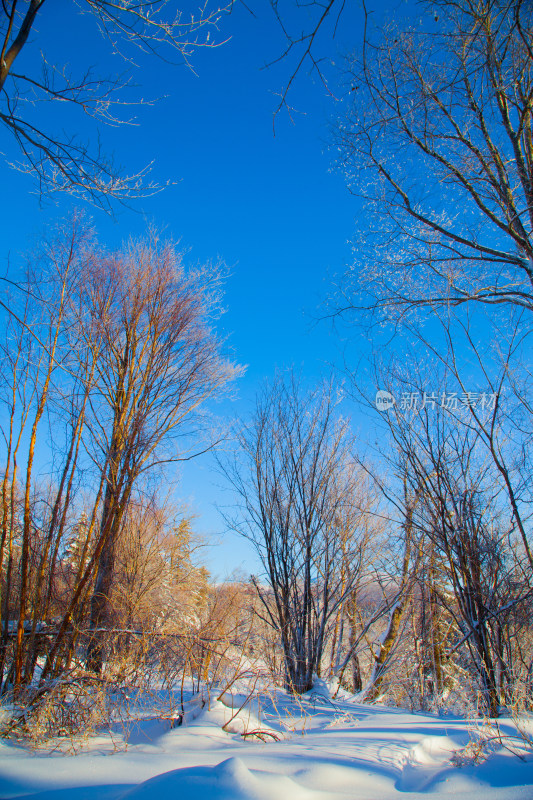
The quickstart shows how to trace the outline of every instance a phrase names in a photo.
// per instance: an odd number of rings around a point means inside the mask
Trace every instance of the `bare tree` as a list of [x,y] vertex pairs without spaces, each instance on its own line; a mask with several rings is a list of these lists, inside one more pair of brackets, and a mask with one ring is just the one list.
[[[14,166],[33,175],[37,180],[41,194],[65,191],[108,208],[112,200],[126,200],[152,193],[158,189],[157,185],[145,182],[146,168],[136,174],[126,175],[96,146],[76,136],[45,128],[38,113],[32,113],[32,106],[68,104],[73,110],[106,125],[119,125],[129,121],[121,115],[127,103],[123,91],[130,79],[128,75],[105,78],[96,74],[89,64],[76,77],[54,57],[50,62],[43,53],[40,74],[17,68],[22,51],[32,46],[31,35],[50,5],[43,0],[7,0],[0,9],[0,121],[18,144],[23,159]],[[79,10],[86,15],[87,29],[92,24],[112,53],[120,54],[129,69],[138,55],[145,54],[190,65],[190,59],[196,48],[216,46],[215,32],[222,16],[232,6],[220,7],[206,4],[187,15],[166,0],[151,0],[115,2],[111,0],[79,0]]]
[[[464,365],[470,356],[487,389],[496,399],[490,415],[479,415],[471,404],[470,419],[462,421],[478,430],[505,485],[522,542],[531,564],[529,531],[523,521],[528,509],[531,461],[529,388],[531,371],[526,341],[530,328],[529,313],[533,308],[533,228],[532,51],[533,7],[522,0],[439,1],[419,4],[427,12],[415,21],[368,27],[363,51],[346,62],[352,98],[335,134],[342,164],[353,192],[364,197],[368,209],[357,245],[357,267],[349,272],[334,301],[335,311],[369,311],[378,318],[402,322],[402,332],[415,339],[415,362],[420,360],[420,348],[431,353],[454,379],[456,392],[469,395]],[[503,388],[516,394],[512,412],[504,412],[500,403]],[[493,352],[478,348],[481,334],[490,340]],[[430,319],[432,335],[422,326]]]
[[474,301],[492,306],[510,303],[533,310],[533,138],[533,55],[532,42],[533,9],[529,0],[439,0],[421,4],[423,13],[420,24],[401,23],[369,29],[363,52],[348,60],[347,73],[352,91],[347,111],[339,123],[335,139],[351,191],[364,197],[368,207],[356,246],[357,269],[347,274],[342,292],[334,301],[337,310],[369,308],[390,318],[418,306],[458,305]]
[[[49,500],[52,515],[43,517],[37,524],[36,498],[41,492],[37,489],[34,462],[45,414],[50,405],[50,400],[57,388],[57,377],[66,354],[64,332],[68,303],[68,290],[78,281],[85,232],[75,219],[67,230],[42,242],[38,254],[33,254],[26,266],[25,295],[21,302],[21,313],[17,315],[18,303],[14,297],[12,307],[15,313],[9,316],[8,337],[5,348],[7,358],[4,379],[11,381],[12,390],[8,403],[10,414],[9,432],[7,436],[7,462],[4,477],[4,493],[11,474],[11,492],[16,491],[17,467],[17,452],[23,437],[27,438],[27,449],[21,487],[23,511],[20,527],[21,546],[17,610],[18,614],[14,677],[17,686],[23,678],[26,627],[31,615],[30,639],[34,638],[36,622],[43,610],[42,604],[45,582],[49,575],[46,567],[52,547],[60,541],[62,528],[61,499],[68,482],[72,458],[67,460],[57,494],[50,491]],[[12,541],[14,516],[11,512],[9,541]],[[76,425],[76,432],[71,442],[73,448],[80,429]],[[0,551],[6,546],[5,527]],[[42,281],[44,263],[47,268],[46,281]],[[43,542],[37,544],[44,533]]]
[[356,579],[361,551],[358,547],[358,533],[350,524],[361,519],[353,513],[357,495],[357,478],[350,452],[352,442],[347,421],[335,417],[335,392],[332,385],[303,395],[297,380],[292,376],[285,382],[279,377],[259,395],[252,420],[242,426],[237,434],[240,450],[234,461],[225,464],[224,471],[241,501],[237,511],[227,522],[252,542],[264,568],[266,585],[257,577],[255,584],[262,602],[265,618],[280,637],[284,655],[286,685],[291,691],[302,693],[312,688],[313,674],[319,672],[329,623],[350,592]]
[[[85,225],[77,218],[42,248],[40,263],[12,305],[2,373],[2,399],[8,413],[2,427],[6,447],[5,470],[2,476],[2,524],[0,540],[0,576],[3,590],[1,667],[8,660],[9,681],[18,687],[32,680],[43,625],[50,615],[56,619],[49,634],[43,679],[54,672],[59,674],[70,658],[81,627],[100,629],[112,622],[111,607],[115,569],[116,545],[148,476],[163,475],[167,466],[211,447],[216,436],[201,408],[207,399],[218,394],[241,371],[222,355],[222,343],[214,329],[221,293],[221,270],[213,265],[186,272],[175,246],[161,243],[154,234],[113,254],[105,254],[88,234]],[[103,642],[95,631],[90,647],[90,663],[95,670],[100,668]],[[63,567],[63,554],[74,538],[76,556],[67,573]],[[48,462],[48,478],[44,481],[35,466],[37,453]],[[15,622],[18,631],[14,646],[10,632]],[[45,423],[50,434],[44,447]],[[27,445],[24,461],[19,450]]]
[[[105,477],[99,536],[102,545],[97,557],[96,584],[92,600],[91,625],[95,630],[106,624],[114,569],[115,545],[137,479],[162,464],[193,457],[186,449],[186,435],[200,425],[197,409],[237,375],[239,370],[220,355],[220,343],[208,320],[216,314],[220,292],[220,272],[214,266],[185,274],[180,256],[171,245],[163,245],[154,236],[148,242],[132,243],[124,252],[107,257],[95,257],[80,302],[80,335],[98,349],[97,373],[91,406],[91,428],[94,438],[94,456]],[[94,669],[100,669],[101,657],[95,636],[89,660]]]
[[[505,485],[484,445],[481,432],[469,424],[469,408],[456,415],[440,406],[428,404],[425,408],[412,411],[397,409],[387,414],[386,419],[405,481],[406,497],[410,499],[410,524],[419,552],[418,566],[414,576],[419,585],[427,581],[427,571],[431,573],[428,589],[453,621],[453,634],[448,633],[447,642],[439,641],[436,627],[431,632],[431,638],[437,649],[428,665],[431,670],[433,682],[444,688],[445,671],[451,667],[453,652],[467,653],[480,685],[480,708],[492,716],[498,716],[500,705],[510,697],[516,676],[511,674],[513,629],[512,622],[513,609],[527,602],[530,593],[527,548],[516,535],[516,530]],[[519,572],[524,576],[520,581],[516,579]]]

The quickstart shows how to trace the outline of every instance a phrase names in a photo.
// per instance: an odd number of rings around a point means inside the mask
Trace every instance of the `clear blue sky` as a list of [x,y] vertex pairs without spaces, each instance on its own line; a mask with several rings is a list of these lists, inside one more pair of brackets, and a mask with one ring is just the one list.
[[[319,83],[302,72],[289,99],[296,110],[292,124],[285,113],[279,116],[273,136],[273,111],[277,104],[276,95],[290,74],[290,64],[286,61],[270,69],[260,69],[283,51],[284,41],[267,1],[254,3],[255,18],[239,3],[221,28],[221,38],[232,36],[221,48],[199,51],[193,59],[197,75],[182,67],[142,58],[134,80],[140,84],[137,95],[161,98],[157,104],[135,108],[138,126],[102,130],[102,146],[131,172],[154,160],[152,178],[176,182],[159,195],[137,203],[133,211],[118,207],[114,220],[95,210],[94,218],[101,240],[111,248],[152,221],[182,242],[192,263],[220,257],[232,269],[226,292],[227,313],[221,323],[237,361],[248,366],[245,377],[239,382],[235,411],[249,408],[258,384],[277,369],[295,365],[311,380],[329,372],[328,364],[337,360],[339,343],[326,322],[314,327],[313,319],[331,286],[331,278],[351,261],[350,242],[358,206],[346,189],[341,175],[330,171],[333,154],[327,151],[328,121],[335,113],[336,104]],[[43,6],[42,19],[18,66],[19,72],[39,59],[41,48],[54,63],[70,64],[74,74],[91,63],[103,74],[119,72],[125,65],[110,57],[87,17],[79,16],[70,0],[55,1]],[[48,222],[69,211],[70,200],[40,206],[31,178],[9,170],[2,159],[0,174],[4,207],[0,218],[1,256],[14,258]],[[208,457],[183,469],[179,493],[198,515],[197,530],[206,534],[223,533],[223,524],[211,505],[213,499],[221,499]],[[208,566],[219,575],[236,566],[248,571],[254,567],[243,543],[225,534],[222,545],[210,553]],[[335,43],[325,42],[323,54],[335,58],[337,49],[359,44],[363,14],[356,0],[342,21]],[[80,134],[87,130],[84,116],[59,118],[41,110],[43,123],[73,128],[73,118]],[[7,157],[17,155],[2,132],[2,149]]]

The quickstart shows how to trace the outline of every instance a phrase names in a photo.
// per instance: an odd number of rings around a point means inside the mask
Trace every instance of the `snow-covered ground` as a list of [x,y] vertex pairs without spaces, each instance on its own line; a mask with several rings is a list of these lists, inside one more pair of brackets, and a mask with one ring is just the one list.
[[[348,797],[352,800],[427,799],[533,800],[533,757],[522,752],[520,757],[494,743],[485,761],[474,764],[472,758],[480,730],[461,719],[409,713],[389,708],[357,704],[349,695],[331,702],[323,685],[296,703],[282,691],[261,695],[250,710],[238,714],[225,731],[221,729],[244,699],[235,692],[209,704],[197,717],[192,713],[185,725],[171,729],[169,720],[147,719],[129,728],[127,749],[121,731],[91,738],[82,752],[69,756],[57,752],[34,751],[4,740],[0,744],[0,799],[24,797],[33,800],[204,800],[323,800]],[[501,733],[511,735],[515,732],[509,720],[500,723]],[[266,742],[240,735],[261,729]],[[506,742],[515,751],[518,743],[511,739]]]

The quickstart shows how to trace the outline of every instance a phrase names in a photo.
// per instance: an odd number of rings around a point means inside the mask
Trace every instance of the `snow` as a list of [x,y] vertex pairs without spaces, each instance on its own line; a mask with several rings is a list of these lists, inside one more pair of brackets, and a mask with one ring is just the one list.
[[[480,724],[453,717],[440,717],[357,703],[354,697],[341,692],[333,701],[323,683],[298,701],[279,689],[257,694],[248,703],[245,689],[235,686],[218,700],[210,700],[203,709],[198,701],[191,704],[183,726],[173,728],[173,719],[146,717],[127,727],[91,737],[77,755],[66,755],[60,750],[32,750],[12,741],[0,741],[0,800],[23,798],[30,800],[337,800],[467,800],[533,800],[533,758],[518,742],[511,720],[500,720],[500,729],[513,745],[507,749],[492,741],[481,763],[477,763],[479,737],[484,733]],[[270,734],[265,742],[240,735],[259,730]]]

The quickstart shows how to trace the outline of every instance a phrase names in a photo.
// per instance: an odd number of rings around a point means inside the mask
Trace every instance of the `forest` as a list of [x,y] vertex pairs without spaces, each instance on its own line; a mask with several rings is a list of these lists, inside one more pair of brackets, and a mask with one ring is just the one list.
[[[161,189],[143,169],[125,175],[91,136],[57,135],[38,103],[60,103],[59,113],[89,115],[90,125],[126,123],[120,116],[129,102],[127,78],[101,79],[91,66],[80,78],[38,56],[31,36],[48,11],[45,0],[7,1],[0,10],[0,121],[23,178],[34,182],[40,199],[67,198],[21,257],[7,256],[1,282],[0,732],[5,745],[79,751],[104,731],[122,730],[125,748],[135,726],[156,720],[174,733],[203,718],[243,746],[282,747],[281,707],[305,721],[329,710],[324,729],[376,711],[462,721],[450,764],[471,769],[493,757],[528,762],[533,739],[532,347],[533,275],[533,7],[528,0],[441,0],[403,3],[402,16],[369,1],[268,7],[281,35],[282,88],[273,106],[274,126],[290,111],[302,79],[329,91],[334,79],[345,87],[328,134],[336,170],[358,208],[351,260],[325,285],[318,314],[318,335],[335,339],[343,353],[337,361],[309,374],[304,361],[278,361],[249,388],[248,406],[234,401],[249,369],[224,322],[232,271],[219,259],[194,264],[181,240],[155,224],[140,225],[118,245],[106,244],[88,204],[112,213],[117,203],[140,203]],[[206,6],[196,17],[162,2],[79,0],[85,14],[95,18],[100,39],[125,57],[176,59],[193,65],[197,50],[214,47],[214,60],[224,58],[226,9]],[[247,543],[250,565],[224,577],[214,574],[193,509],[180,499],[178,476],[209,458],[226,498],[213,497],[225,535]],[[271,795],[241,763],[241,749],[216,778],[227,789],[203,788],[205,798],[270,798],[286,791],[274,781]],[[324,55],[356,6],[360,36],[335,70]],[[426,739],[424,756],[410,754],[396,791],[424,792],[427,784],[405,771],[407,763],[427,769],[434,755]],[[321,797],[358,796],[324,778]],[[506,798],[533,796],[529,772]],[[156,783],[137,796],[149,799],[175,790]],[[192,773],[183,784],[185,794],[208,774]],[[316,797],[310,778],[301,797]],[[394,796],[372,784],[375,798]]]

